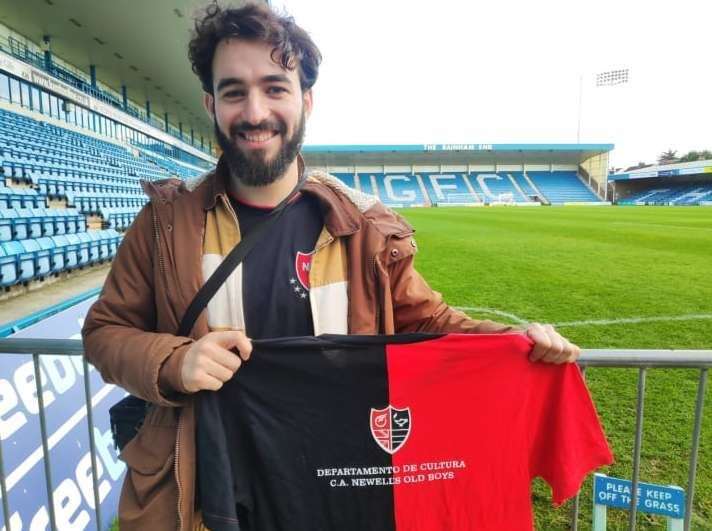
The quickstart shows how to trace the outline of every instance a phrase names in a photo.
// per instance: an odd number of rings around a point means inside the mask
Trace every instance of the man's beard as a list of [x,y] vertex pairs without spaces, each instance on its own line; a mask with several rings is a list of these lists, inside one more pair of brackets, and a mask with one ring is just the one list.
[[[302,146],[305,130],[305,114],[303,110],[296,129],[291,138],[284,140],[286,132],[286,126],[283,122],[271,121],[264,121],[257,125],[251,125],[245,122],[238,123],[230,127],[230,137],[225,135],[214,120],[215,133],[218,143],[222,150],[232,178],[239,180],[241,184],[249,186],[266,186],[280,179],[284,174],[288,166],[294,161]],[[276,131],[283,139],[282,145],[271,161],[265,161],[265,151],[261,149],[252,150],[246,153],[236,145],[239,132],[258,132],[260,131],[271,132]]]

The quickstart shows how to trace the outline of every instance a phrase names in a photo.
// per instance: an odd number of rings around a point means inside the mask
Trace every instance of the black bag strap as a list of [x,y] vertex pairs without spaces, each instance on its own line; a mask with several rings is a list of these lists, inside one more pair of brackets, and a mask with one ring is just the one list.
[[196,320],[220,287],[237,266],[242,262],[252,249],[259,239],[261,239],[268,229],[276,223],[292,200],[299,192],[307,179],[302,177],[289,195],[280,202],[261,224],[251,230],[230,252],[223,260],[215,271],[203,285],[195,296],[182,318],[178,332],[178,336],[188,336]]

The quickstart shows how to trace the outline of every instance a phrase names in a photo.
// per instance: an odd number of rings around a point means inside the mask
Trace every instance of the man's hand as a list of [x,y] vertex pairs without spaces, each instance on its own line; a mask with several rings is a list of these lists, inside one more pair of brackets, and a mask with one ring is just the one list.
[[537,323],[529,324],[524,333],[535,342],[530,355],[530,360],[557,364],[575,362],[580,355],[580,348],[570,342],[562,336],[550,325],[542,325]]
[[[249,359],[252,349],[251,341],[240,331],[216,331],[207,334],[192,344],[185,356],[181,370],[182,383],[187,392],[192,393],[202,390],[210,390],[215,391],[221,388],[226,381],[230,380],[243,363]],[[237,349],[239,356],[230,350]]]

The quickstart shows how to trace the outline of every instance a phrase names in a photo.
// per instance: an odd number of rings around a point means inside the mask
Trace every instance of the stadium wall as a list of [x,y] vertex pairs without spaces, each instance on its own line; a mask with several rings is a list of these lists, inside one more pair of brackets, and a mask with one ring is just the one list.
[[589,187],[597,193],[600,198],[608,199],[608,177],[609,157],[609,153],[603,153],[591,157],[583,161],[579,166],[584,170],[580,173],[587,177]]

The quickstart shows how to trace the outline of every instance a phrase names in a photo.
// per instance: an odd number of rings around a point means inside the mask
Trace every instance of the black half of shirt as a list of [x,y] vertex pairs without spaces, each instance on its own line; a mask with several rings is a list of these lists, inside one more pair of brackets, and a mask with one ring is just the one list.
[[[308,336],[314,333],[309,294],[309,272],[312,254],[323,226],[323,217],[316,199],[301,194],[289,204],[279,220],[267,232],[262,241],[255,245],[242,264],[242,285],[244,316],[247,336],[253,339],[265,339],[295,336]],[[241,234],[243,238],[271,213],[271,209],[252,206],[230,199],[237,216]]]

